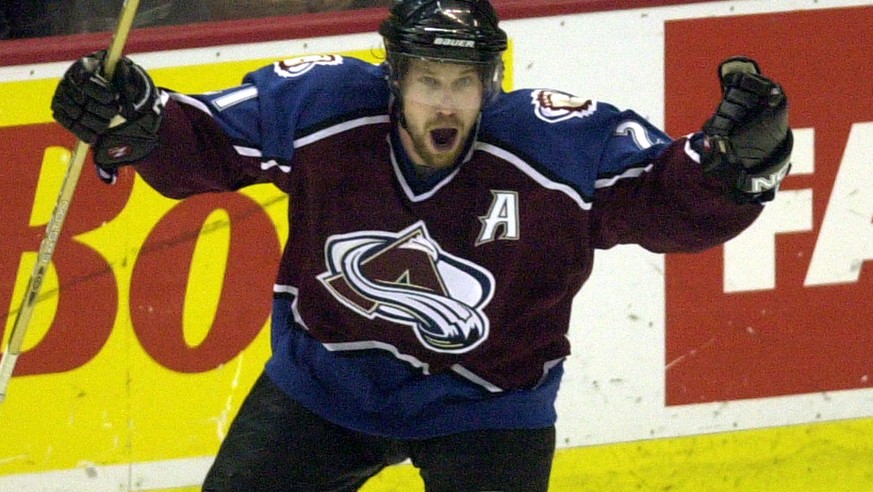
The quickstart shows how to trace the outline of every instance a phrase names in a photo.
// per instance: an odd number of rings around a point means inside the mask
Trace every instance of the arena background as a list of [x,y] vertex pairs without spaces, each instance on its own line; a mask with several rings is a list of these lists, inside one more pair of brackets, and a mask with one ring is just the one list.
[[[570,336],[574,349],[558,401],[558,446],[552,491],[650,490],[873,491],[873,235],[873,0],[695,1],[496,1],[511,41],[506,88],[552,87],[636,110],[676,137],[696,130],[718,102],[717,62],[740,53],[759,59],[766,73],[783,83],[789,96],[796,141],[793,169],[775,200],[751,229],[725,246],[695,255],[655,255],[630,245],[598,253],[594,275],[576,301]],[[193,491],[205,473],[231,419],[268,356],[268,323],[273,272],[288,227],[283,221],[287,198],[266,186],[179,202],[160,197],[128,169],[114,188],[101,185],[89,166],[81,179],[7,396],[0,406],[0,491]],[[5,307],[5,344],[73,146],[73,138],[50,119],[49,102],[58,79],[74,57],[109,44],[108,32],[0,42],[0,306]],[[128,54],[151,72],[158,84],[184,92],[200,92],[235,85],[245,72],[277,59],[331,51],[378,61],[381,42],[373,32],[386,10],[368,9],[142,28],[131,33]],[[365,485],[364,492],[424,490],[414,468],[403,464],[385,471]]]

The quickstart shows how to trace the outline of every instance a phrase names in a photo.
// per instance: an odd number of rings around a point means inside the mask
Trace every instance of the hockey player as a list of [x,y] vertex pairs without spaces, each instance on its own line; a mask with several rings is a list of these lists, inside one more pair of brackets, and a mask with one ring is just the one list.
[[[271,358],[237,415],[207,477],[203,490],[353,491],[387,465],[411,459],[430,491],[546,491],[555,445],[555,400],[569,348],[566,336],[573,299],[591,272],[594,250],[630,242],[656,252],[699,251],[733,238],[753,222],[788,170],[792,142],[784,93],[750,59],[733,58],[720,65],[723,99],[698,133],[674,140],[632,111],[550,90],[501,91],[502,57],[507,37],[486,0],[398,0],[379,29],[388,54],[379,66],[336,55],[317,55],[279,62],[247,75],[240,86],[205,95],[186,95],[157,88],[143,69],[124,58],[110,83],[100,76],[102,53],[82,57],[63,77],[53,101],[54,118],[92,146],[101,177],[110,182],[119,166],[130,164],[156,191],[175,198],[269,182],[291,195],[288,217],[292,226],[275,282]],[[110,118],[120,112],[128,122],[109,129]]]

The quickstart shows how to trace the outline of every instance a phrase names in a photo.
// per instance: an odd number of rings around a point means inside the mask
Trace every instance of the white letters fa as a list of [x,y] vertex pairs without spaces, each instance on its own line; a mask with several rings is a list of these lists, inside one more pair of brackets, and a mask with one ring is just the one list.
[[487,215],[479,217],[482,227],[476,243],[477,246],[497,239],[516,240],[520,239],[519,222],[519,210],[518,193],[511,191],[490,190],[493,198]]
[[[852,125],[811,257],[804,282],[804,287],[858,283],[864,264],[873,260],[873,175],[869,171],[870,157],[873,153],[873,122],[860,122]],[[780,234],[814,231],[813,189],[778,190],[776,200],[768,204],[759,218],[743,233],[724,245],[724,292],[740,292],[758,290],[771,290],[776,288],[776,238]],[[815,136],[812,128],[796,129],[791,175],[814,175],[814,146]]]

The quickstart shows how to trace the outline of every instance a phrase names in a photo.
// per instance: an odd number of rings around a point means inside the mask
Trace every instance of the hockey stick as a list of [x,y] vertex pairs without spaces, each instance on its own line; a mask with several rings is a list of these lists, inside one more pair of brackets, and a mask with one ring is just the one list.
[[[90,145],[78,139],[74,148],[69,166],[64,177],[56,203],[46,229],[45,236],[41,241],[35,265],[12,329],[7,347],[0,360],[0,403],[5,399],[6,393],[17,359],[21,352],[24,336],[40,292],[41,285],[54,253],[61,230],[66,218],[75,189]],[[125,0],[120,11],[118,23],[108,50],[104,66],[104,75],[107,80],[112,80],[116,65],[121,56],[133,23],[140,0]],[[113,124],[117,124],[118,120],[113,120]]]

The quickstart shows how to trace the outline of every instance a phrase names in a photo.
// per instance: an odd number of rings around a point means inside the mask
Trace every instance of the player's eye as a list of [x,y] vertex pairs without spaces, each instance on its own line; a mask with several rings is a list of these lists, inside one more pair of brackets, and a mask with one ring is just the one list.
[[474,80],[471,76],[467,76],[457,80],[453,84],[455,89],[465,89],[470,87],[474,85]]
[[436,78],[429,76],[421,76],[419,79],[419,83],[429,88],[436,88],[440,86],[439,82]]

